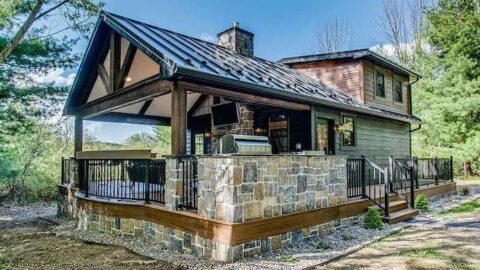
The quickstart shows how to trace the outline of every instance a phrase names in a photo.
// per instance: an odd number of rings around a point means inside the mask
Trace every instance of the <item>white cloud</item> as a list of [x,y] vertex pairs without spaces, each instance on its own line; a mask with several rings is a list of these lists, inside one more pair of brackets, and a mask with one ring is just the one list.
[[102,122],[90,121],[84,121],[84,128],[85,132],[94,136],[95,136],[96,133],[102,129],[103,125],[103,123]]
[[57,68],[51,70],[44,74],[33,74],[32,73],[31,78],[34,83],[53,83],[53,85],[58,86],[68,86],[72,85],[76,74],[72,72],[71,73],[65,72],[65,70],[61,68]]
[[215,43],[217,42],[217,38],[214,36],[208,33],[204,33],[206,32],[200,34],[199,38],[205,41]]

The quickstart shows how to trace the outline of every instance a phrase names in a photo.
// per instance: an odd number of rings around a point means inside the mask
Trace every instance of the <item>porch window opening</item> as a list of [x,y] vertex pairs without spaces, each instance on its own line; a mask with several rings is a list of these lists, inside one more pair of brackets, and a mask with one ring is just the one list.
[[394,80],[394,101],[397,102],[402,103],[403,101],[403,95],[402,82],[399,80]]
[[354,122],[354,118],[350,116],[343,116],[343,124],[344,128],[343,133],[343,145],[346,146],[354,146],[355,144],[355,135]]
[[195,134],[195,154],[200,155],[205,153],[204,148],[205,150],[204,143],[205,138],[204,134]]
[[381,97],[385,97],[385,87],[384,74],[377,71],[376,74],[376,96]]
[[269,135],[270,141],[272,145],[272,152],[275,153],[289,152],[289,135],[288,122],[288,118],[282,115],[281,116],[269,120]]

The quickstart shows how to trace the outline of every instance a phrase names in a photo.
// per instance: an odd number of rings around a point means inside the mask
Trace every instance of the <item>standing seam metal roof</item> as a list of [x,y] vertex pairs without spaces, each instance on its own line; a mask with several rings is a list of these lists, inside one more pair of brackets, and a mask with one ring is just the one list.
[[222,46],[145,23],[118,15],[103,11],[100,18],[111,26],[119,29],[133,36],[139,43],[150,51],[159,60],[164,63],[158,63],[167,67],[172,75],[182,70],[187,70],[204,75],[211,75],[252,85],[268,88],[272,92],[285,93],[315,100],[323,100],[333,107],[340,105],[344,108],[361,109],[378,115],[383,112],[379,109],[363,104],[348,96],[306,75],[283,64],[277,63],[256,57],[251,57],[238,54]]

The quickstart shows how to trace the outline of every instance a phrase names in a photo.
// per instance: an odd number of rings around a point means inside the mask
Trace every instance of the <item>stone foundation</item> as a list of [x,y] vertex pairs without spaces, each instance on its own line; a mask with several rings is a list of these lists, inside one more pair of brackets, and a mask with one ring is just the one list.
[[100,215],[93,213],[88,213],[82,210],[79,214],[79,229],[87,230],[97,233],[107,233],[121,237],[133,237],[142,239],[156,245],[160,245],[169,249],[184,253],[200,256],[219,261],[228,262],[233,262],[259,254],[282,248],[290,247],[317,240],[321,236],[330,233],[339,228],[357,223],[361,221],[361,216],[356,216],[342,219],[323,224],[289,232],[261,239],[251,241],[235,246],[231,246],[207,239],[175,229],[153,223],[149,221],[130,219],[117,218]]

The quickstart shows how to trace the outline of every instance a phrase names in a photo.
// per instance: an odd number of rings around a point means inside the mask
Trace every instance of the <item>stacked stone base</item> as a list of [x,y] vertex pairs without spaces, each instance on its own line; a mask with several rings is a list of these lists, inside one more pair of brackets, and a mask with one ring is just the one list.
[[329,234],[336,229],[358,223],[361,219],[361,215],[342,219],[285,233],[247,242],[236,246],[231,246],[224,244],[176,229],[154,223],[150,221],[131,219],[111,217],[97,214],[80,208],[71,207],[74,202],[67,199],[59,204],[59,212],[72,215],[74,211],[77,221],[77,229],[89,231],[96,233],[107,233],[118,237],[135,238],[141,239],[153,245],[158,245],[179,252],[201,256],[218,261],[227,262],[235,262],[249,257],[279,249],[303,244],[310,241],[314,241],[323,235]]

